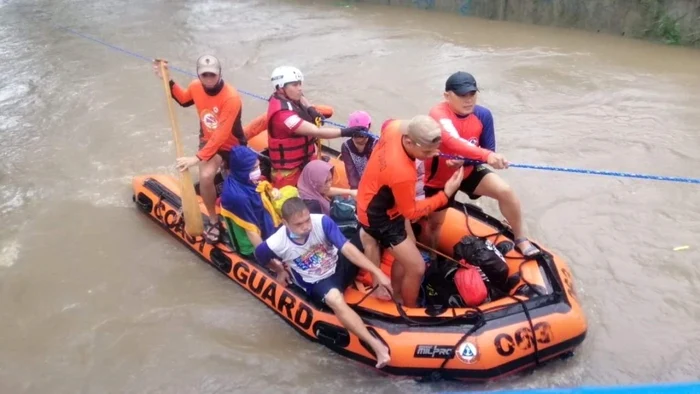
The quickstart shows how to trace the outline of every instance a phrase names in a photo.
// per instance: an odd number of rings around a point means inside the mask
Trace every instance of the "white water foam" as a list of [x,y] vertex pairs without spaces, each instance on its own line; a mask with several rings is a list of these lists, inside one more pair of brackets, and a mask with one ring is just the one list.
[[20,245],[17,239],[13,239],[15,240],[10,240],[7,244],[2,247],[0,254],[0,267],[12,267],[16,262],[18,258],[20,249]]

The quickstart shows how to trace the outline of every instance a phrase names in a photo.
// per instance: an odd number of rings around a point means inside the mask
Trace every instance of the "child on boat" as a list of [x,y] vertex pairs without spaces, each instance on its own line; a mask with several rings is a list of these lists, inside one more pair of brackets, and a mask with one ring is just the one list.
[[[359,315],[346,302],[343,295],[344,290],[355,278],[358,267],[367,270],[375,276],[382,287],[391,288],[390,278],[367,259],[361,251],[343,236],[336,224],[326,215],[318,214],[311,214],[301,198],[291,198],[283,204],[282,211],[283,226],[256,248],[255,255],[261,264],[272,263],[272,267],[277,275],[277,280],[283,284],[294,282],[315,300],[324,303],[330,307],[344,326],[370,346],[376,355],[376,368],[383,368],[390,360],[388,348],[379,340],[370,334]],[[285,265],[291,269],[291,273],[285,269]]]
[[[368,160],[378,140],[377,136],[367,133],[363,133],[354,136],[344,142],[341,148],[341,158],[345,165],[347,178],[351,189],[357,189]],[[350,114],[348,123],[350,127],[356,126],[360,126],[370,130],[372,120],[369,114],[364,111],[356,111]]]

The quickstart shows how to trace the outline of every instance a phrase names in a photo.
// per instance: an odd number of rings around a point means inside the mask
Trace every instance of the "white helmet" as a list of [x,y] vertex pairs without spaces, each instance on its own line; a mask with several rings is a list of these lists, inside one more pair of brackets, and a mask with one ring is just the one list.
[[294,67],[288,66],[281,66],[274,69],[271,75],[271,80],[274,91],[280,87],[284,87],[285,84],[295,82],[303,82],[304,77],[300,70]]

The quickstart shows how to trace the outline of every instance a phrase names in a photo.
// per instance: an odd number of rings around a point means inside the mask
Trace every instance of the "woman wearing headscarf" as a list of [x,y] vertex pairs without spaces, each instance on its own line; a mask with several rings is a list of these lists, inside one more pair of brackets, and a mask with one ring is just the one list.
[[341,195],[350,195],[356,198],[357,190],[344,189],[332,187],[333,175],[333,166],[324,160],[313,160],[306,165],[302,171],[297,187],[299,192],[299,196],[304,200],[311,213],[321,213],[326,215],[330,215],[330,197]]
[[[341,158],[344,163],[349,185],[353,189],[357,189],[360,180],[373,149],[378,140],[377,136],[367,133],[362,133],[354,136],[343,143],[341,149]],[[361,126],[370,129],[372,120],[369,114],[364,111],[355,111],[349,115],[349,126]]]
[[236,246],[240,254],[246,257],[252,257],[256,247],[275,232],[281,221],[271,202],[272,187],[268,181],[260,181],[261,174],[257,152],[245,146],[236,146],[230,151],[229,162],[230,172],[225,181],[221,197],[222,215],[225,219],[232,244]]
[[[356,198],[357,190],[344,189],[332,187],[333,173],[333,167],[325,161],[321,160],[314,160],[306,165],[302,172],[297,186],[300,196],[303,200],[311,213],[320,213],[330,216],[330,198],[334,196],[343,195],[350,195]],[[374,297],[386,300],[391,299],[388,291],[380,286],[372,293]],[[365,243],[358,237],[357,242]],[[374,263],[377,266],[379,266],[379,259]],[[378,278],[373,277],[374,281]]]

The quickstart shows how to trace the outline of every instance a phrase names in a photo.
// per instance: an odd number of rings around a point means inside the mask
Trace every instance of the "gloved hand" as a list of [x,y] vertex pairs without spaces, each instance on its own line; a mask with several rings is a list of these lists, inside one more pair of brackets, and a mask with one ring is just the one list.
[[341,137],[352,137],[356,135],[356,134],[363,135],[359,133],[364,133],[369,132],[367,128],[363,126],[353,126],[351,127],[342,128],[341,131]]
[[317,127],[319,127],[325,124],[325,118],[322,114],[317,111],[315,107],[311,106],[307,108],[309,113],[312,117]]

